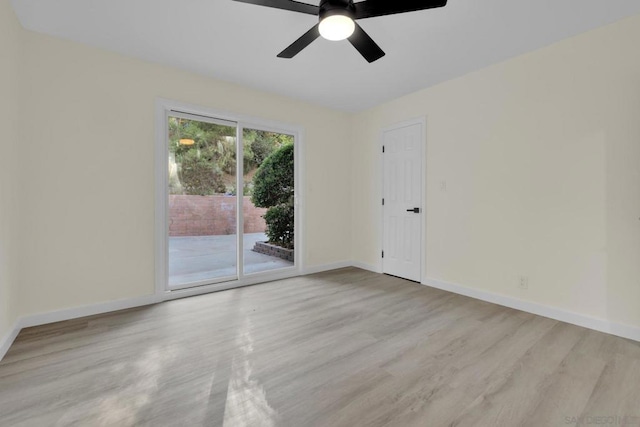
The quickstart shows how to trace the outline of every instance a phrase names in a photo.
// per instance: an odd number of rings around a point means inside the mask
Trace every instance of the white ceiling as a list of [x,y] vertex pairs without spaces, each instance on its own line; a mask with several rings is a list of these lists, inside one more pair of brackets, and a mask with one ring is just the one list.
[[450,0],[446,8],[362,20],[358,21],[387,54],[383,59],[369,65],[347,41],[333,42],[319,39],[292,60],[280,59],[275,56],[317,22],[314,16],[224,0],[12,0],[15,11],[25,28],[151,61],[174,66],[212,77],[346,111],[359,111],[386,101],[464,74],[640,12],[640,0]]

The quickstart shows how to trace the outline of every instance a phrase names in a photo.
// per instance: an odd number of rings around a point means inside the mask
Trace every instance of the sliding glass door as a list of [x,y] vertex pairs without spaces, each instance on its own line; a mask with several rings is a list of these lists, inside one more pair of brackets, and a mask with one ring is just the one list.
[[237,260],[236,169],[237,123],[173,113],[168,116],[168,256],[169,288],[192,286],[237,279]]
[[236,122],[170,110],[166,116],[167,154],[167,222],[166,226],[168,291],[238,281],[250,276],[295,267],[295,139],[292,135],[242,126]]
[[243,157],[244,171],[243,231],[244,255],[244,273],[249,274],[292,267],[294,266],[295,195],[294,137],[291,135],[248,128],[243,128],[242,133],[244,153]]

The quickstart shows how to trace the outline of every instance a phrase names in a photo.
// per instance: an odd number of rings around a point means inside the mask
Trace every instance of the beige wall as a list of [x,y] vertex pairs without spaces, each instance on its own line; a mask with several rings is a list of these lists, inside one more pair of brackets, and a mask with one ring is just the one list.
[[[416,116],[427,116],[428,164],[426,188],[427,277],[518,298],[590,316],[640,327],[640,61],[636,44],[640,38],[640,17],[634,17],[426,90],[402,98],[357,115],[354,121],[352,192],[353,255],[356,261],[375,265],[379,263],[380,190],[379,129]],[[518,275],[530,276],[529,291],[522,291],[516,287]],[[447,192],[440,190],[440,182],[447,182]]]
[[[96,49],[26,31],[23,102],[26,107],[21,124],[28,144],[21,145],[21,194],[20,284],[17,296],[20,316],[114,300],[154,294],[154,119],[156,98],[161,97],[255,117],[298,125],[304,127],[306,198],[306,251],[304,258],[307,267],[350,260],[350,248],[342,239],[350,234],[348,219],[337,206],[349,206],[349,160],[347,152],[350,117],[322,108]],[[96,218],[102,227],[96,231]]]
[[[1,128],[0,191],[0,338],[17,317],[154,293],[154,189],[153,172],[155,99],[161,97],[251,116],[299,125],[305,128],[306,266],[351,260],[372,265],[379,264],[380,193],[378,140],[380,128],[417,116],[428,116],[427,227],[427,277],[640,327],[640,232],[640,176],[640,60],[633,43],[640,38],[640,16],[621,22],[397,100],[353,116],[19,29],[7,0],[0,0],[0,122]],[[521,292],[516,285],[518,275],[530,276],[530,290]],[[447,181],[447,192],[439,191],[440,181]]]
[[0,0],[0,340],[7,334],[13,325],[17,315],[13,310],[13,293],[16,277],[15,261],[16,249],[16,242],[14,231],[15,219],[17,214],[15,197],[18,184],[16,177],[15,148],[19,141],[18,128],[16,122],[18,116],[17,112],[19,81],[19,73],[21,38],[21,30],[8,0]]

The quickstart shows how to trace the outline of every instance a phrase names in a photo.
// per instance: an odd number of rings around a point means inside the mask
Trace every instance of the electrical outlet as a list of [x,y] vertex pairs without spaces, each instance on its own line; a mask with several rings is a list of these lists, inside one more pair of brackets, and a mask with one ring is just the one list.
[[529,278],[526,276],[519,276],[518,287],[523,290],[528,290],[529,286]]
[[443,181],[440,181],[440,189],[442,192],[446,192],[447,190],[447,182],[445,180],[441,180]]

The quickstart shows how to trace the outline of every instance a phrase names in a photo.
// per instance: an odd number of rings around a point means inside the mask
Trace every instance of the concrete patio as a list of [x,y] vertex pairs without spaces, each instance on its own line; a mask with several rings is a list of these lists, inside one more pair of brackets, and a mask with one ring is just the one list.
[[[236,275],[236,235],[216,236],[169,237],[169,286],[174,287],[197,282],[225,277],[232,277]],[[293,266],[294,264],[285,260],[257,253],[251,250],[256,242],[268,240],[264,233],[253,233],[243,235],[243,246],[244,272],[247,274],[284,268]]]

